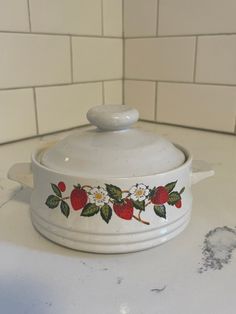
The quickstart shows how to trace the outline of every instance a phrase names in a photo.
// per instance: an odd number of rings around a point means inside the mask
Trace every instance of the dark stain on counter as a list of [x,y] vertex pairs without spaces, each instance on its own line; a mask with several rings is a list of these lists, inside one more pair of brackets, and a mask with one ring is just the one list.
[[99,270],[104,271],[108,271],[109,269],[105,267],[106,268],[102,268]]
[[117,277],[117,283],[119,286],[122,282],[124,278],[122,277]]
[[218,227],[210,231],[206,234],[205,239],[203,244],[202,253],[203,256],[201,265],[198,270],[199,274],[209,270],[219,270],[223,268],[226,264],[230,263],[232,255],[233,250],[236,249],[236,229],[231,228],[227,226],[222,227]]
[[150,290],[152,292],[159,293],[163,292],[166,288],[166,286],[161,287],[163,288],[154,288]]

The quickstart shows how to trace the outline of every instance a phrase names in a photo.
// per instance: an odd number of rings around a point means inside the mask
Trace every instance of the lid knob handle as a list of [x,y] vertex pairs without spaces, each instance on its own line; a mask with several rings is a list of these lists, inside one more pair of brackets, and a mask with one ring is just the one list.
[[90,123],[96,126],[101,130],[112,131],[120,130],[128,128],[138,120],[139,116],[139,112],[135,109],[127,105],[101,105],[91,108],[87,113],[87,118]]

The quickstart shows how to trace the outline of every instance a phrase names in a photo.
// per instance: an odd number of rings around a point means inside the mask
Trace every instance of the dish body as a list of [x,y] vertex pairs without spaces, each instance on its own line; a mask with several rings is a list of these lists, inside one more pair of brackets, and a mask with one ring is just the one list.
[[192,205],[192,195],[191,188],[192,184],[212,175],[213,171],[208,168],[204,162],[194,162],[197,170],[192,170],[192,157],[186,149],[178,147],[185,153],[186,162],[176,169],[160,174],[129,178],[87,178],[69,175],[49,169],[40,163],[39,157],[44,148],[36,151],[32,156],[32,163],[16,164],[9,172],[9,177],[33,188],[30,205],[32,222],[36,229],[43,235],[54,242],[73,249],[99,253],[123,253],[143,250],[164,243],[177,235],[184,230],[190,220]]
[[173,144],[156,134],[133,128],[128,127],[138,119],[137,111],[127,106],[109,106],[103,105],[91,109],[88,113],[88,118],[98,129],[94,128],[87,131],[73,134],[63,140],[39,149],[33,153],[31,163],[13,165],[8,174],[9,178],[31,187],[32,193],[30,205],[32,222],[36,229],[47,238],[55,242],[70,248],[84,251],[100,253],[123,253],[146,249],[163,243],[179,234],[187,225],[190,219],[192,204],[192,198],[191,185],[215,173],[203,162],[197,163],[194,170],[191,154],[184,148]]

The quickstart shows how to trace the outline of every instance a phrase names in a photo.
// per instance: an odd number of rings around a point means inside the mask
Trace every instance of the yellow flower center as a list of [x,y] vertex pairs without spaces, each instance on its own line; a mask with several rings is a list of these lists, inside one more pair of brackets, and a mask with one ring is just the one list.
[[103,194],[101,193],[97,193],[96,192],[95,197],[97,200],[102,200],[103,198]]
[[137,189],[139,190],[136,190],[135,194],[137,195],[135,196],[141,197],[139,196],[143,196],[144,192],[145,191],[141,189]]

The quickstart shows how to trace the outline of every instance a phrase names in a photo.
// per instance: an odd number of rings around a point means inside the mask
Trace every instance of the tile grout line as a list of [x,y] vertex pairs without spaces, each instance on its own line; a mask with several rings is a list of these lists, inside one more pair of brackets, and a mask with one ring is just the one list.
[[102,81],[102,102],[104,106],[105,104],[105,83],[106,82]]
[[57,130],[49,132],[39,134],[31,136],[29,136],[17,139],[10,140],[5,142],[1,142],[0,145],[0,146],[8,144],[16,143],[27,140],[38,139],[44,138],[45,136],[57,134],[70,131],[81,129],[87,127],[91,125],[87,123],[85,124],[74,127],[70,127],[65,129]]
[[126,38],[125,37],[125,27],[124,22],[125,18],[125,14],[124,1],[126,0],[122,0],[122,39]]
[[56,36],[65,36],[63,37],[69,36],[87,38],[99,38],[116,39],[121,39],[121,37],[119,36],[105,36],[93,34],[91,35],[82,34],[68,33],[55,33],[45,32],[21,31],[14,31],[4,30],[0,30],[0,34],[4,34],[4,33],[8,34],[27,35],[35,35]]
[[103,0],[101,0],[101,32],[102,38],[104,35],[104,5]]
[[155,84],[155,100],[154,115],[154,119],[157,123],[157,100],[158,86],[158,81],[156,81]]
[[236,35],[236,32],[231,32],[233,33],[215,33],[201,34],[195,33],[191,34],[187,34],[167,35],[169,34],[164,35],[152,36],[154,35],[144,36],[134,36],[126,37],[126,39],[145,39],[162,38],[170,38],[187,37],[194,37],[199,36],[197,37],[218,36],[229,36]]
[[197,58],[198,52],[197,54],[198,48],[198,36],[196,36],[195,41],[195,48],[194,57],[194,61],[193,76],[193,82],[196,83],[196,76],[197,62]]
[[[114,81],[118,81],[122,80],[122,76],[118,78],[105,79],[86,81],[78,81],[61,83],[49,84],[40,85],[20,86],[1,88],[0,87],[0,91],[14,90],[36,88],[57,87],[63,86],[74,85],[86,84],[95,83],[100,83],[101,81],[108,82]],[[232,87],[232,88],[236,87],[236,84],[227,84],[219,83],[199,82],[185,81],[165,80],[158,80],[158,82],[164,83],[181,84],[205,85],[209,86],[228,87]],[[150,79],[140,78],[142,79],[134,78],[125,78],[125,80],[130,81],[137,81],[156,82],[157,80],[155,79]]]
[[125,34],[124,17],[124,10],[125,12],[124,5],[124,0],[122,0],[122,55],[123,53],[122,58],[122,104],[125,104],[125,42]]
[[156,14],[157,12],[156,19],[156,35],[158,38],[159,26],[159,12],[160,4],[160,0],[157,0],[157,10]]
[[[185,84],[202,85],[212,86],[227,87],[236,87],[236,84],[230,84],[218,83],[200,82],[184,81],[166,80],[158,80],[158,82],[165,83],[181,84]],[[130,78],[126,78],[126,80],[137,81],[143,81],[152,82],[156,82],[156,80],[154,79],[146,79]]]
[[75,82],[74,81],[74,77],[73,64],[73,56],[72,41],[72,36],[69,36],[70,53],[70,60],[71,76],[71,83]]
[[[14,90],[36,88],[59,87],[62,86],[75,85],[95,83],[100,83],[101,81],[108,82],[114,81],[118,81],[122,80],[122,77],[117,78],[116,76],[116,78],[85,81],[77,81],[61,83],[49,84],[40,85],[20,86],[10,87],[0,88],[0,91]],[[211,86],[226,87],[230,87],[232,88],[236,87],[236,84],[213,83],[205,82],[199,82],[185,81],[165,80],[159,80],[157,81],[162,83],[183,84],[204,85]],[[156,79],[150,79],[140,78],[142,79],[134,78],[125,78],[125,80],[130,81],[138,81],[155,82],[158,80]]]
[[[21,142],[22,141],[40,138],[50,135],[57,134],[64,132],[76,130],[82,128],[87,127],[90,125],[88,124],[84,124],[79,126],[65,129],[54,131],[49,132],[31,136],[25,137],[4,142],[1,142],[0,145],[1,146],[13,143]],[[235,134],[231,132],[222,131],[209,129],[200,128],[187,126],[174,124],[162,122],[155,121],[143,119],[139,119],[139,121],[144,122],[151,123],[159,125],[165,125],[173,127],[182,128],[199,131],[208,132],[219,134],[223,134],[233,136],[235,137],[236,134]]]
[[30,0],[27,0],[28,15],[29,27],[29,32],[33,31],[32,30],[31,20],[30,5]]
[[[20,87],[14,87],[0,88],[0,91],[15,90],[23,89],[38,88],[52,87],[56,87],[72,85],[86,84],[95,83],[100,83],[102,80],[101,78],[101,80],[89,81],[84,81],[78,82],[80,81],[73,81],[75,82],[71,83],[72,82],[66,83],[51,84],[45,85],[24,86]],[[123,78],[110,78],[112,79],[106,79],[102,81],[106,82],[115,81],[119,81]]]
[[[117,39],[121,39],[121,37],[119,36],[105,36],[94,34],[89,35],[87,34],[67,33],[40,32],[32,31],[31,32],[27,31],[18,31],[4,30],[0,30],[0,35],[1,33],[14,34],[18,34],[35,35],[39,35],[60,36],[69,36],[91,38],[98,38]],[[218,33],[198,34],[197,33],[191,34],[186,34],[168,35],[148,36],[136,36],[126,37],[126,39],[142,39],[163,38],[169,38],[188,37],[192,37],[199,36],[197,37],[214,36],[229,36],[236,35],[236,31],[231,33]]]
[[123,70],[122,85],[122,103],[125,104],[125,79],[126,81],[125,76],[125,51],[126,43],[124,38],[123,41],[123,68],[122,72]]
[[159,125],[167,126],[171,126],[175,127],[188,129],[193,130],[199,131],[208,132],[219,134],[222,134],[234,136],[236,135],[232,132],[223,131],[211,129],[190,126],[177,124],[164,122],[160,121],[154,121],[145,119],[141,119],[138,121],[144,122],[151,123]]
[[35,114],[36,130],[38,136],[39,134],[39,130],[38,115],[37,103],[36,92],[35,87],[33,87],[33,94],[34,106]]

